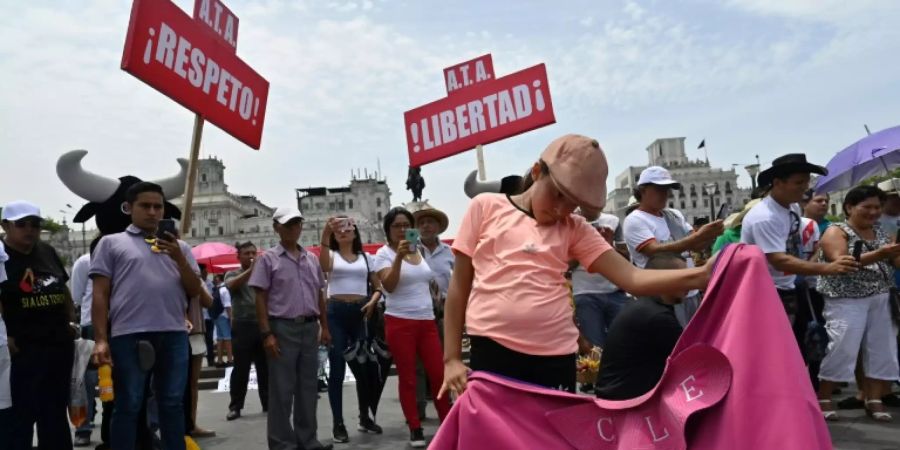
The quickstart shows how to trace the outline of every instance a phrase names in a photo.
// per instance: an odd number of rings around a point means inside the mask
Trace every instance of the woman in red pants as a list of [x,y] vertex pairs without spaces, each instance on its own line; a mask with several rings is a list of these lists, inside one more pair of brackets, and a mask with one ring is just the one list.
[[[434,274],[416,248],[418,242],[409,242],[406,237],[407,231],[415,227],[414,216],[404,208],[394,208],[388,212],[384,219],[384,230],[389,243],[376,253],[375,266],[385,291],[385,319],[386,337],[397,368],[399,379],[399,395],[402,409],[410,429],[410,445],[415,448],[425,447],[426,443],[418,414],[416,400],[416,356],[421,359],[433,392],[438,392],[443,382],[443,356],[434,315],[432,299],[429,286]],[[434,399],[440,420],[445,418],[451,408],[447,396],[442,399]]]

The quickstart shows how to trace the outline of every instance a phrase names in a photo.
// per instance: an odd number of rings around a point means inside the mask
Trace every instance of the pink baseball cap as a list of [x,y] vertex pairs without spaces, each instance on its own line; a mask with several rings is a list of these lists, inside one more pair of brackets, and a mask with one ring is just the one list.
[[581,135],[569,134],[553,140],[541,155],[541,159],[548,166],[551,178],[558,189],[578,205],[582,210],[584,216],[590,220],[597,217],[604,206],[606,201],[606,180],[608,173],[608,165],[604,154],[597,140]]

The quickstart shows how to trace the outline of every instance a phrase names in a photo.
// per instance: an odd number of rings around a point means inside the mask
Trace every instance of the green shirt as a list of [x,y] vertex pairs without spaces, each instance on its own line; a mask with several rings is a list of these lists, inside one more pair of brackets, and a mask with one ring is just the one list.
[[725,229],[724,233],[717,238],[713,245],[713,254],[718,252],[728,244],[733,243],[739,243],[741,240],[741,227],[736,227],[734,228],[729,228]]
[[[236,289],[228,289],[231,295],[232,305],[232,316],[234,321],[251,321],[255,322],[257,320],[255,296],[255,291],[248,285],[250,284],[246,282]],[[244,271],[234,271],[226,274],[225,281],[227,282],[239,276]]]

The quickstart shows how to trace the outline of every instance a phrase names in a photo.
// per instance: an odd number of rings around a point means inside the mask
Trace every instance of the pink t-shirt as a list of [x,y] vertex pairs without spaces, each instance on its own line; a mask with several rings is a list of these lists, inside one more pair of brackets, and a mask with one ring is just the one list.
[[481,194],[473,199],[464,217],[453,246],[454,251],[471,257],[474,269],[474,278],[466,312],[466,326],[469,334],[489,338],[514,351],[534,355],[561,355],[577,352],[578,331],[573,320],[573,311],[564,277],[569,261],[576,260],[586,268],[611,247],[582,217],[573,215],[564,221],[553,225],[539,226],[533,218],[517,208],[503,194]]

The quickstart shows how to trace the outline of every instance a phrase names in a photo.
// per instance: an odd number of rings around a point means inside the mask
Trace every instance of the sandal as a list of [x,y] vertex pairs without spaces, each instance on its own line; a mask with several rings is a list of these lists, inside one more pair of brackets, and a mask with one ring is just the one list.
[[[818,400],[823,417],[826,421],[830,421],[832,422],[841,420],[836,410],[832,409],[828,410],[822,409],[822,405],[830,405],[834,402],[830,399],[822,399]],[[830,408],[834,408],[833,406]]]
[[893,419],[891,413],[884,411],[872,411],[869,407],[870,404],[882,405],[882,409],[884,407],[882,400],[878,399],[872,400],[865,400],[866,409],[866,413],[869,417],[878,422],[892,422]]

